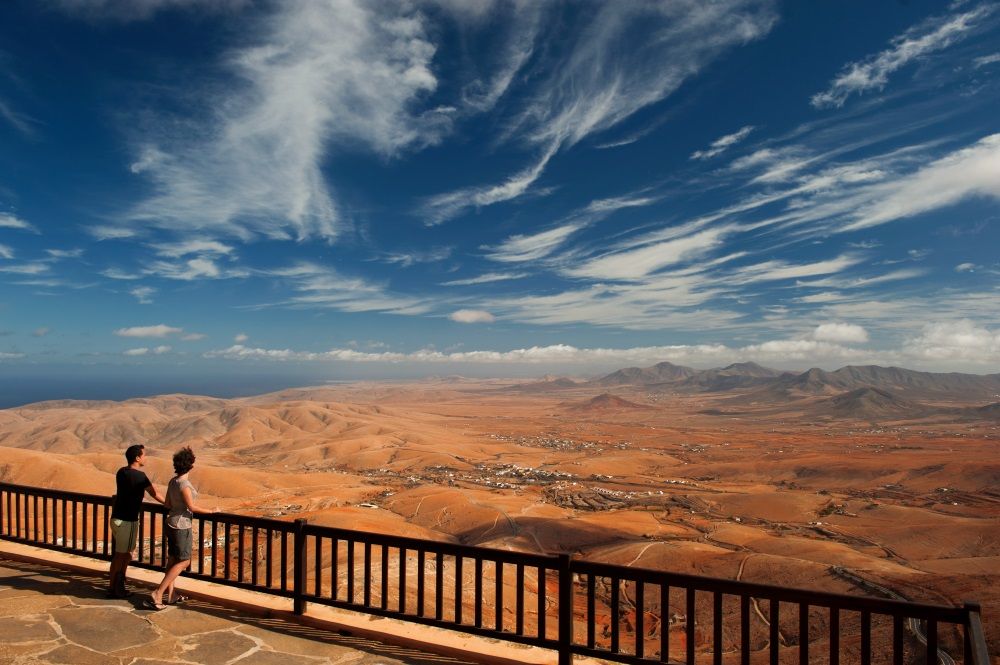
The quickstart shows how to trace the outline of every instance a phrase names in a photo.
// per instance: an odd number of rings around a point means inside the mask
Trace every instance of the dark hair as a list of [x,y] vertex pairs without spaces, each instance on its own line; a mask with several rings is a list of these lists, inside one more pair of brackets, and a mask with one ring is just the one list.
[[128,463],[130,465],[134,463],[136,459],[142,455],[144,451],[144,445],[140,444],[134,444],[129,446],[125,452],[125,456]]
[[173,455],[173,464],[176,475],[183,475],[193,468],[196,458],[190,447],[184,447]]

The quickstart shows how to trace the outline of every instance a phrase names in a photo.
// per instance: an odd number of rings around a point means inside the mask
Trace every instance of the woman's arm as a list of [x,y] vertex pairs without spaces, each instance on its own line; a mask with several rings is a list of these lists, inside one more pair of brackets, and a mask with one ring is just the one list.
[[181,492],[186,508],[194,514],[205,514],[213,512],[213,511],[198,507],[194,502],[192,492],[190,486],[183,486]]

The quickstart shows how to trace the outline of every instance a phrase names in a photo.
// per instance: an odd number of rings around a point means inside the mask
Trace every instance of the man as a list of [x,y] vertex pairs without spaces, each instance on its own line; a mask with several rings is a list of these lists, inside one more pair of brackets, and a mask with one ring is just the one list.
[[128,447],[125,454],[128,465],[119,469],[116,475],[116,495],[111,516],[111,526],[113,549],[108,596],[116,598],[124,598],[132,595],[125,587],[126,571],[137,545],[139,526],[139,518],[144,493],[147,493],[157,501],[163,504],[164,498],[156,489],[146,475],[140,468],[144,466],[144,445],[135,444]]

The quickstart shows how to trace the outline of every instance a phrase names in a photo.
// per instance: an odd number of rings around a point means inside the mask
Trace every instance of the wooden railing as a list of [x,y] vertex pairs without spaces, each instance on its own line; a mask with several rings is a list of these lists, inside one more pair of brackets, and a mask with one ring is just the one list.
[[[556,650],[561,665],[570,663],[574,653],[627,663],[763,663],[808,662],[925,663],[989,665],[979,605],[948,606],[803,590],[586,561],[565,556],[538,555],[313,525],[301,519],[289,521],[222,513],[196,516],[195,541],[190,577],[289,598],[296,613],[303,613],[310,602]],[[0,539],[107,560],[112,552],[108,528],[112,498],[0,483]],[[143,504],[135,566],[160,569],[166,562],[165,510],[159,505]]]

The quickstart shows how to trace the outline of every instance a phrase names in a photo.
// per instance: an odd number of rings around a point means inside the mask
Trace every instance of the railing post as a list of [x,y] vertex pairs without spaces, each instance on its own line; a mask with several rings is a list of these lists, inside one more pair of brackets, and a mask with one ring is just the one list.
[[571,649],[573,642],[573,609],[572,605],[573,595],[573,587],[571,563],[571,556],[567,554],[560,554],[558,560],[558,665],[571,665],[573,658]]
[[964,601],[963,607],[966,613],[965,638],[965,646],[966,656],[965,661],[967,665],[988,665],[990,661],[981,619],[981,605],[977,602]]
[[293,571],[293,613],[300,616],[305,613],[306,603],[304,597],[306,585],[306,537],[304,531],[307,519],[299,518],[294,520],[293,555],[292,561]]

